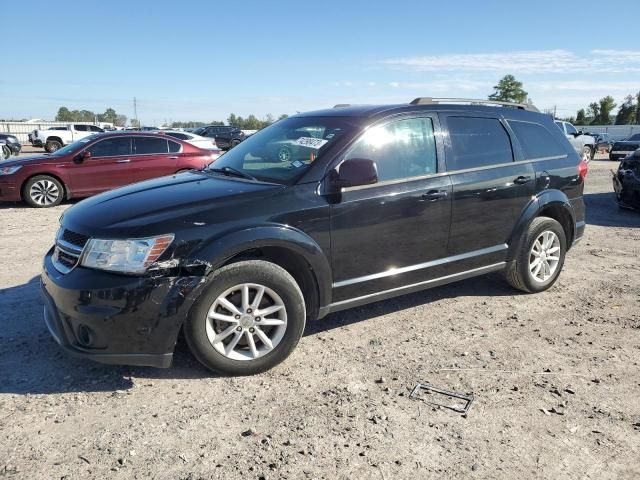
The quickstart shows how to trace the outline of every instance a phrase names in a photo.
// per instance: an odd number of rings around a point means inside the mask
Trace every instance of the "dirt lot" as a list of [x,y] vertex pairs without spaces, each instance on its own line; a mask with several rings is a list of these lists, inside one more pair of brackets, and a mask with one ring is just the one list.
[[[52,242],[60,214],[69,204],[49,210],[33,210],[20,205],[0,206],[0,320],[0,478],[156,478],[160,479],[241,478],[498,478],[640,478],[640,213],[618,210],[611,192],[610,162],[593,161],[587,184],[588,225],[585,239],[568,255],[564,271],[554,289],[540,295],[519,295],[494,274],[333,315],[310,326],[291,358],[273,371],[252,378],[219,378],[199,366],[182,343],[178,345],[174,366],[168,370],[104,366],[70,358],[59,351],[42,324],[38,280],[41,258]],[[477,396],[467,417],[408,398],[409,391],[418,380]]]

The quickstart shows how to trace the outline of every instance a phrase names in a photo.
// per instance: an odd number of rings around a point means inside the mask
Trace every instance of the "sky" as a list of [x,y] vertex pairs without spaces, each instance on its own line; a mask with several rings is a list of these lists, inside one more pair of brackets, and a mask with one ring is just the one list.
[[4,2],[2,12],[3,65],[0,80],[0,118],[54,118],[59,106],[103,112],[108,107],[133,118],[133,97],[137,98],[138,116],[144,125],[158,125],[170,121],[200,121],[223,120],[232,112],[238,115],[275,116],[328,107],[338,103],[405,103],[419,96],[485,98],[503,75],[514,74],[539,109],[556,108],[558,116],[575,115],[576,110],[610,93],[619,104],[625,96],[640,91],[640,37],[637,23],[640,16],[639,0],[577,1],[566,2],[539,0],[535,2],[458,0],[454,2],[323,0],[312,2],[272,1],[104,1],[30,0],[26,2]]

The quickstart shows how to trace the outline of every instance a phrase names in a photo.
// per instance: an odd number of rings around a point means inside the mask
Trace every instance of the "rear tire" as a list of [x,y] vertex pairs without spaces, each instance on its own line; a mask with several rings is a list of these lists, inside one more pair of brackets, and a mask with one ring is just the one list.
[[591,161],[594,157],[595,152],[594,151],[589,145],[584,145],[586,146],[583,146],[581,158],[587,162]]
[[8,160],[11,155],[12,152],[11,151],[6,145],[2,145],[2,150],[1,155],[3,160]]
[[537,293],[549,289],[556,281],[563,267],[567,247],[566,238],[563,228],[556,220],[546,217],[537,217],[530,224],[522,240],[515,258],[508,266],[506,272],[506,278],[509,284],[519,290],[529,293]]
[[48,140],[45,145],[45,149],[48,153],[52,153],[56,151],[61,148],[63,147],[62,143],[56,140]]
[[269,370],[284,360],[292,353],[303,333],[306,319],[305,301],[299,286],[291,275],[278,265],[263,260],[247,260],[227,265],[214,273],[207,288],[192,309],[184,327],[184,334],[190,349],[196,358],[207,368],[226,375],[251,375]]
[[63,201],[65,192],[63,184],[55,178],[47,175],[39,175],[29,179],[25,184],[23,188],[22,195],[24,201],[33,207],[40,208],[45,208],[57,206]]

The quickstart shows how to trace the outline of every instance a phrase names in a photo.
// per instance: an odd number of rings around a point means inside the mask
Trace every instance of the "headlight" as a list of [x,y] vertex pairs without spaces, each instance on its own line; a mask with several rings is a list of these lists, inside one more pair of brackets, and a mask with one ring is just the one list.
[[17,166],[6,167],[0,168],[0,175],[10,175],[18,171],[18,170],[23,167],[19,165]]
[[154,237],[124,240],[111,240],[91,239],[87,244],[82,259],[82,265],[86,267],[131,274],[141,274],[160,257],[172,242],[174,238],[173,233]]

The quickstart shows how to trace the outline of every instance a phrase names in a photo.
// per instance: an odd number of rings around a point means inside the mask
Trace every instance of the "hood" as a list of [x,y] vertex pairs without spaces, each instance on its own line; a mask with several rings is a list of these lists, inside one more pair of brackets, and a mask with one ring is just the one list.
[[2,161],[2,167],[17,166],[25,166],[31,163],[41,163],[50,161],[53,159],[62,160],[62,157],[54,157],[48,154],[44,154],[38,155],[24,157],[22,156],[18,158]]
[[630,147],[640,147],[640,141],[636,140],[632,141],[626,140],[622,141],[615,141],[614,145]]
[[146,236],[180,230],[182,225],[195,222],[212,223],[222,223],[234,217],[242,206],[248,203],[255,205],[256,200],[286,188],[281,185],[247,181],[239,179],[195,172],[189,172],[141,182],[106,192],[82,201],[64,213],[63,224],[68,229],[91,236],[104,235],[108,238],[128,236]]

